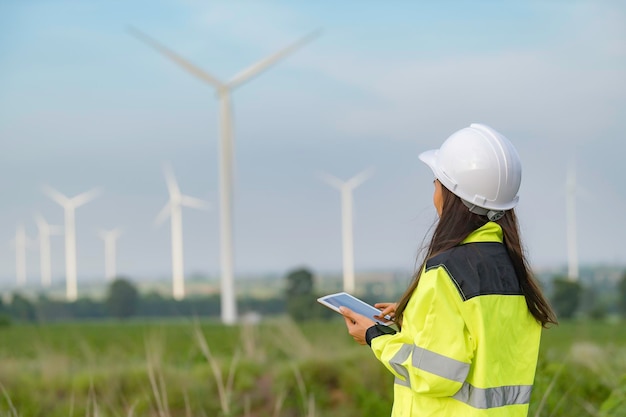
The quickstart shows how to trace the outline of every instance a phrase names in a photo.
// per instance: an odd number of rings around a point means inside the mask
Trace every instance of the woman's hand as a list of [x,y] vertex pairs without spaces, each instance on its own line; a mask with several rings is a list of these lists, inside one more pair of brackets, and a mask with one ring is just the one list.
[[384,316],[388,316],[393,319],[395,317],[395,313],[397,305],[397,303],[377,303],[373,306],[381,310],[381,312],[378,316],[374,316],[378,319],[383,320],[387,320]]
[[375,324],[375,322],[362,315],[355,313],[351,310],[346,307],[340,307],[340,312],[344,317],[346,324],[349,333],[357,343],[365,346],[366,342],[365,336],[367,329]]

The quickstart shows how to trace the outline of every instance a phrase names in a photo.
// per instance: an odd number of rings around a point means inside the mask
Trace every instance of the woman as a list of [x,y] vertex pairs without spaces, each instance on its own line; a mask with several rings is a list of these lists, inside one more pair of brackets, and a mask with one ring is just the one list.
[[515,148],[503,135],[485,125],[474,124],[449,136],[440,149],[422,153],[419,157],[435,174],[433,202],[439,217],[423,262],[412,283],[397,304],[385,303],[376,304],[383,316],[390,314],[400,329],[397,333],[343,307],[342,311],[350,334],[358,343],[370,345],[375,355],[395,376],[393,416],[505,416],[509,417],[526,416],[535,372],[542,326],[557,322],[556,317],[530,272],[522,248],[515,211],[521,179],[521,164]]

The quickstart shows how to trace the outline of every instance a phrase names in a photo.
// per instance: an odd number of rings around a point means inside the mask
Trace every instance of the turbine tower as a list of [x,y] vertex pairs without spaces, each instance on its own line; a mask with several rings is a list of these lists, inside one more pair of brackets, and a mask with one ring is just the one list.
[[155,40],[134,28],[129,28],[130,33],[161,53],[197,78],[215,88],[220,104],[219,178],[220,208],[220,256],[221,278],[221,319],[224,324],[234,324],[237,319],[236,296],[234,286],[233,236],[233,222],[232,218],[233,208],[233,170],[234,148],[231,95],[233,90],[279,61],[319,35],[320,31],[314,32],[274,54],[261,60],[240,72],[225,82],[199,68]]
[[170,199],[158,215],[155,221],[156,225],[161,224],[169,215],[171,224],[172,275],[173,285],[173,298],[177,300],[183,299],[185,295],[184,280],[183,245],[182,214],[181,206],[199,209],[204,209],[208,208],[208,203],[199,199],[181,194],[180,190],[170,165],[166,163],[163,168],[165,176]]
[[373,170],[369,169],[358,174],[344,182],[333,176],[325,173],[320,175],[323,180],[340,191],[341,195],[342,227],[343,279],[343,290],[350,293],[354,293],[355,287],[354,264],[353,218],[353,206],[352,191],[360,185],[373,174]]
[[71,302],[77,300],[77,272],[75,222],[75,209],[85,204],[95,198],[101,192],[97,189],[93,189],[87,192],[82,193],[74,197],[69,198],[56,190],[48,186],[44,186],[44,192],[53,200],[64,208],[65,228],[65,252],[66,274],[66,299]]
[[40,266],[41,282],[42,286],[47,287],[51,286],[51,266],[50,243],[50,237],[53,235],[58,235],[61,231],[59,226],[51,226],[39,213],[35,217],[38,230],[38,236],[40,256]]
[[116,269],[116,240],[121,236],[121,230],[116,228],[111,230],[101,230],[98,235],[103,239],[104,243],[105,255],[105,279],[109,281],[114,280],[117,274]]
[[16,256],[16,282],[18,286],[24,286],[26,283],[26,248],[29,243],[25,230],[24,225],[20,223],[16,229],[16,233],[15,238],[13,242],[15,248]]
[[576,192],[577,190],[575,174],[575,168],[572,162],[567,174],[566,187],[566,207],[567,229],[567,241],[568,263],[568,279],[571,281],[578,281],[579,275],[579,269],[577,245],[576,209]]

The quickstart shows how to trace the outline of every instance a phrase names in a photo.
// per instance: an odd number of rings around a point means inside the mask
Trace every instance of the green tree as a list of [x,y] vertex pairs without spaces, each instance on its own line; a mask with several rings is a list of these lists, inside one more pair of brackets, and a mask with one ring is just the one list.
[[78,299],[72,303],[68,304],[69,309],[71,313],[72,317],[85,319],[90,318],[101,318],[106,316],[106,310],[104,305],[100,302],[87,298],[83,297]]
[[296,269],[289,272],[286,277],[287,281],[286,294],[288,296],[307,295],[311,295],[313,291],[314,282],[313,275],[308,269],[304,268],[299,268],[301,269]]
[[163,317],[175,315],[175,309],[173,308],[173,304],[170,299],[166,299],[157,291],[152,290],[141,296],[138,305],[137,313],[143,317]]
[[618,283],[618,310],[622,317],[626,317],[626,270],[622,276],[622,277]]
[[0,298],[0,328],[3,327],[9,326],[11,324],[11,320],[9,314],[8,308],[7,307],[2,300],[2,298]]
[[553,282],[553,290],[552,303],[557,315],[561,319],[568,319],[572,318],[578,309],[580,304],[580,300],[583,289],[580,283],[563,277],[556,277]]
[[71,304],[60,300],[51,299],[44,294],[39,294],[36,304],[37,319],[41,322],[51,322],[57,320],[65,320],[73,318],[69,306]]
[[14,293],[9,310],[13,317],[19,320],[27,321],[31,321],[35,320],[36,316],[36,312],[35,308],[33,304],[30,300],[18,293]]
[[123,278],[118,278],[111,283],[106,301],[106,306],[108,311],[112,316],[120,319],[124,319],[132,316],[135,312],[138,304],[139,296],[137,288],[128,280]]
[[314,280],[313,275],[307,268],[299,268],[289,272],[286,277],[286,288],[285,292],[286,298],[286,306],[287,312],[294,320],[299,321],[307,320],[317,315],[315,310],[316,304],[316,298],[313,291],[314,287]]

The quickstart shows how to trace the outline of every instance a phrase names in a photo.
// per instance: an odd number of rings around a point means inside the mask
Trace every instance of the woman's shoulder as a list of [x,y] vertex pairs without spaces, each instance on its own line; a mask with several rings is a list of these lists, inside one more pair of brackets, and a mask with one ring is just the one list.
[[457,288],[462,298],[466,300],[478,295],[498,293],[516,294],[520,291],[516,274],[505,247],[499,242],[477,242],[457,246],[432,257],[426,262],[425,271],[433,273],[438,269],[443,270]]
[[427,270],[442,265],[476,263],[486,260],[491,261],[502,256],[507,256],[506,248],[502,243],[496,242],[474,242],[459,245],[444,251],[428,259],[425,266]]

